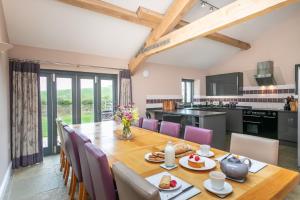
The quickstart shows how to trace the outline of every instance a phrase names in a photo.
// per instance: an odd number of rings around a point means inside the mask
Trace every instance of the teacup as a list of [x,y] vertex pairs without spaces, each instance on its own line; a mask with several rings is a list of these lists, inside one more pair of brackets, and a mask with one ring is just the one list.
[[200,145],[200,150],[202,155],[204,156],[208,156],[210,151],[210,145]]
[[213,171],[209,173],[209,175],[211,182],[212,189],[217,190],[222,190],[224,187],[225,179],[226,177],[224,173],[217,171]]

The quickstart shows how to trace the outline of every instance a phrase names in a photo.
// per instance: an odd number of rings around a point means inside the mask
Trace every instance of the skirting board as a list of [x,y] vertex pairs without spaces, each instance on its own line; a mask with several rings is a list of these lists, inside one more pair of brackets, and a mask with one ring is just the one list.
[[7,169],[2,182],[0,186],[0,200],[4,200],[5,192],[6,194],[7,187],[10,181],[12,172],[12,164],[11,161]]

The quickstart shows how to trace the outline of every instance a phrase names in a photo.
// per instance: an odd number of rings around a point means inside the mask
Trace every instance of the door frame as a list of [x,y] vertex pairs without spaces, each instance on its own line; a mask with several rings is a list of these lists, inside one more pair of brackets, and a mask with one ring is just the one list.
[[[48,128],[48,147],[43,149],[44,151],[44,155],[48,155],[55,154],[60,152],[60,146],[54,141],[57,141],[57,127],[56,123],[57,113],[57,94],[56,82],[57,78],[72,78],[72,120],[73,124],[81,123],[81,115],[80,117],[81,109],[81,105],[80,97],[81,99],[80,90],[80,78],[93,78],[94,82],[94,121],[99,123],[102,119],[101,118],[101,80],[113,80],[113,105],[116,105],[118,101],[117,95],[118,91],[118,75],[116,74],[93,73],[87,72],[69,71],[57,70],[41,69],[40,77],[47,77],[47,89],[48,93],[47,98],[47,106]],[[113,106],[113,112],[115,111],[115,107]]]

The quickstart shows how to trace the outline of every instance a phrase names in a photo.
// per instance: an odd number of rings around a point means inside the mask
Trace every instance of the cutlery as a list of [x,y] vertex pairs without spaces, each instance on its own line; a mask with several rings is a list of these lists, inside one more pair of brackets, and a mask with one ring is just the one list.
[[184,193],[193,188],[195,186],[191,185],[189,186],[188,187],[184,189],[180,192],[174,196],[167,200],[173,200],[174,199],[183,193]]

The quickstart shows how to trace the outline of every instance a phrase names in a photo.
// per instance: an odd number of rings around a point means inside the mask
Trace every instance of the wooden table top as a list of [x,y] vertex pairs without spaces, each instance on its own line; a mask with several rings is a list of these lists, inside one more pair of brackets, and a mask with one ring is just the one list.
[[[156,151],[163,148],[168,141],[177,142],[181,142],[183,141],[191,145],[194,149],[198,149],[199,145],[195,143],[189,142],[176,138],[139,128],[135,127],[131,128],[134,138],[128,141],[118,139],[121,132],[115,122],[111,121],[97,123],[74,125],[71,127],[88,136],[94,144],[107,154],[110,165],[117,161],[121,161],[131,168],[137,173],[144,177],[147,177],[167,170],[162,168],[156,163],[151,163],[144,160],[144,155],[149,152]],[[238,183],[233,181],[225,180],[233,186],[233,193],[225,199],[283,199],[299,182],[299,173],[294,171],[272,165],[269,165],[255,174],[249,173],[245,183]],[[192,199],[221,199],[205,190],[203,183],[208,177],[208,171],[202,172],[188,170],[180,166],[168,172],[176,176],[200,189],[202,192]],[[216,157],[224,155],[226,152],[216,149],[212,149]],[[220,166],[217,162],[216,170],[220,171]],[[176,159],[177,165],[178,163],[178,159]]]

